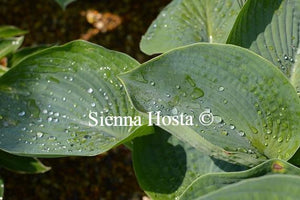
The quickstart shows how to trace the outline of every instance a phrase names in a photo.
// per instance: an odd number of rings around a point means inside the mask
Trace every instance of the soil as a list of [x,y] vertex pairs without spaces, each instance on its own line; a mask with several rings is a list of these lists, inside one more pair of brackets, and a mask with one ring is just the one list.
[[[96,10],[100,13],[108,13],[120,17],[122,21],[120,25],[107,32],[96,31],[95,35],[90,37],[89,41],[103,46],[107,48],[127,53],[142,63],[150,58],[144,54],[139,49],[139,41],[149,25],[163,7],[171,1],[168,0],[78,0],[70,4],[64,12],[53,0],[0,0],[0,25],[14,25],[29,32],[25,37],[23,47],[28,46],[34,46],[42,44],[62,44],[80,38],[94,28],[92,24],[88,23],[86,18],[83,13],[90,9]],[[18,174],[1,169],[0,174],[5,182],[5,199],[8,200],[81,200],[139,200],[145,195],[139,187],[134,174],[131,161],[131,153],[125,147],[121,146],[103,154],[93,157],[73,157],[50,159],[41,159],[44,164],[52,167],[52,170],[44,174],[30,175]]]

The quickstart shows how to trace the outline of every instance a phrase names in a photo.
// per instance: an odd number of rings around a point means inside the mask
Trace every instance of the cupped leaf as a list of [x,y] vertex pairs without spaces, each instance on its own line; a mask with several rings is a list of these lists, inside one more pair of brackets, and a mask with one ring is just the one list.
[[142,51],[148,54],[162,53],[177,47],[199,42],[204,42],[225,43],[227,38],[239,12],[243,2],[235,0],[173,0],[159,15],[155,21],[151,25],[146,33],[142,38],[140,45]]
[[12,37],[19,36],[23,35],[27,33],[27,31],[23,30],[20,29],[14,26],[11,26],[7,25],[5,26],[0,26],[0,38],[8,38]]
[[[186,190],[183,195],[182,195],[177,199],[183,200],[196,199],[201,196],[206,195],[232,184],[245,180],[247,180],[266,175],[279,174],[284,174],[295,175],[300,176],[300,169],[286,162],[276,159],[272,159],[274,160],[269,160],[251,169],[244,171],[240,172],[224,173],[212,173],[204,175],[196,179]],[[252,192],[249,188],[248,193]],[[241,196],[240,199],[244,199]]]
[[158,127],[155,127],[156,132],[154,134],[142,137],[136,138],[133,143],[133,164],[137,178],[142,189],[154,200],[173,200],[178,198],[196,178],[207,173],[230,171],[238,171],[246,169],[245,167],[235,165],[219,160],[213,159],[193,147],[187,143],[182,142],[172,135]]
[[265,176],[242,181],[238,183],[225,187],[217,191],[196,199],[197,200],[240,200],[240,199],[247,200],[275,199],[295,200],[299,198],[299,190],[300,178],[299,176],[285,175],[272,175],[268,176]]
[[300,93],[300,66],[299,55],[300,25],[299,27],[300,19],[300,0],[248,0],[247,2],[241,11],[231,32],[229,37],[227,43],[233,44],[248,48],[269,60],[276,66],[283,71]]
[[[300,117],[300,102],[295,90],[283,74],[268,61],[245,49],[236,46],[216,44],[196,44],[176,49],[152,60],[131,71],[120,76],[124,83],[134,105],[138,110],[144,113],[150,112],[157,113],[153,117],[152,123],[157,124],[182,140],[188,142],[193,146],[206,152],[214,157],[251,166],[263,161],[261,154],[269,158],[279,158],[285,160],[289,159],[298,149],[300,142],[300,127],[299,123]],[[184,126],[177,126],[174,122],[167,124],[167,119],[163,125],[163,117],[157,117],[158,113],[162,116],[173,116],[183,119]],[[193,123],[189,122],[192,117]]]
[[77,0],[55,0],[60,6],[63,10],[64,9],[71,3]]
[[139,121],[135,119],[111,120],[110,117],[136,116],[136,112],[131,105],[121,82],[117,79],[116,75],[138,66],[138,62],[126,55],[83,41],[74,41],[62,46],[53,47],[39,52],[23,60],[0,78],[0,125],[1,139],[0,148],[8,152],[19,155],[32,155],[40,157],[67,155],[95,155],[108,150],[124,141],[129,137],[139,132],[137,125]]
[[45,166],[38,160],[34,158],[27,157],[23,157],[10,154],[3,151],[0,151],[0,167],[6,168],[6,169],[14,171],[20,173],[43,173],[49,170],[50,170],[50,168]]

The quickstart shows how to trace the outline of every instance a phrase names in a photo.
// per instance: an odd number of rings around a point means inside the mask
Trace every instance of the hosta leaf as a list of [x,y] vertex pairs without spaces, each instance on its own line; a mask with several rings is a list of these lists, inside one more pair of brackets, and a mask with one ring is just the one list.
[[[18,49],[21,45],[23,41],[24,37],[20,36],[28,32],[13,26],[0,26],[0,59],[11,53]],[[20,37],[15,37],[18,36]]]
[[[135,112],[131,105],[121,82],[115,76],[138,65],[137,61],[124,54],[108,50],[102,47],[83,41],[75,41],[64,45],[47,49],[26,58],[0,78],[0,125],[1,139],[0,148],[11,153],[23,155],[48,156],[71,155],[95,155],[105,151],[119,144],[137,132],[137,128],[128,126],[105,126],[105,122],[101,127],[101,117],[112,116],[135,116]],[[91,115],[99,121],[96,127],[94,122],[89,116],[90,112],[95,112],[99,116]]]
[[246,180],[240,182],[223,188],[207,195],[196,199],[197,200],[229,200],[241,200],[239,199],[248,200],[275,199],[295,200],[299,198],[299,190],[300,178],[299,176],[283,175],[272,175],[268,176],[265,176],[257,178]]
[[0,151],[0,167],[6,168],[6,169],[14,171],[20,173],[42,173],[47,171],[51,168],[45,166],[38,160],[34,158],[17,156],[7,153],[3,151]]
[[300,66],[299,61],[300,19],[300,0],[249,0],[245,5],[241,11],[227,41],[228,43],[237,45],[248,48],[269,60],[285,73],[290,79],[292,83],[300,93]]
[[173,0],[159,15],[155,21],[151,25],[143,38],[142,38],[140,46],[142,51],[148,54],[162,53],[174,48],[177,47],[198,42],[210,42],[225,43],[227,38],[239,12],[242,1],[232,0]]
[[64,9],[71,3],[77,0],[55,0],[60,6],[63,10]]
[[[269,158],[289,159],[296,151],[300,143],[299,126],[300,114],[300,102],[294,88],[279,70],[266,60],[247,50],[236,46],[216,44],[195,44],[189,46],[176,49],[152,60],[131,71],[120,76],[124,83],[135,107],[142,112],[161,112],[160,116],[188,115],[194,117],[193,126],[165,126],[160,122],[162,127],[182,140],[189,142],[192,146],[207,152],[212,156],[250,166],[262,162],[261,154]],[[214,119],[211,124],[205,124],[209,117]],[[202,112],[202,116],[200,124],[198,118]],[[151,120],[157,124],[156,119]]]
[[4,39],[0,38],[0,59],[13,52],[17,50],[21,45],[24,39],[24,37],[22,36],[18,37],[10,38],[6,38]]
[[154,200],[172,200],[177,199],[176,197],[180,196],[196,178],[207,173],[244,170],[246,168],[235,165],[219,160],[213,159],[189,145],[188,143],[184,143],[162,129],[156,127],[156,133],[148,136],[136,138],[133,144],[133,165],[140,185],[145,192]]
[[[196,199],[196,198],[218,190],[218,189],[223,188],[227,186],[247,179],[252,179],[260,176],[276,174],[287,174],[300,176],[300,169],[286,162],[276,159],[272,159],[274,160],[269,160],[251,169],[244,171],[240,172],[224,173],[212,173],[204,175],[198,178],[188,187],[183,195],[177,198],[183,200]],[[249,188],[248,192],[250,193],[252,192]]]
[[0,26],[0,38],[7,38],[23,35],[27,33],[27,31],[19,29],[19,28],[12,26]]

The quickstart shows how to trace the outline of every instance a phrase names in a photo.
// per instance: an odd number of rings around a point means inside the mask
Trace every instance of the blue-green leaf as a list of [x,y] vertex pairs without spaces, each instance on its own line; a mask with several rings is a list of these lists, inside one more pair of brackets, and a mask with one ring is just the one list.
[[[126,55],[83,41],[74,41],[62,46],[52,47],[34,54],[24,59],[0,78],[0,149],[12,153],[20,155],[31,155],[41,157],[68,155],[95,155],[103,152],[130,139],[139,132],[135,123],[122,123],[129,126],[124,126],[117,122],[121,126],[106,126],[105,122],[101,125],[101,119],[110,116],[136,116],[137,114],[131,105],[121,82],[117,79],[116,75],[138,66],[138,62]],[[142,128],[142,132],[151,131],[151,127]],[[97,119],[98,125],[95,124]]]

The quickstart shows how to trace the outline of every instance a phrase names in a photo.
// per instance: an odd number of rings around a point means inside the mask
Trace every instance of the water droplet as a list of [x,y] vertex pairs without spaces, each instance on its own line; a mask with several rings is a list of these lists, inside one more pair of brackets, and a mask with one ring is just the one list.
[[178,85],[175,86],[177,87],[175,88],[180,89],[180,86]]
[[221,132],[222,135],[227,136],[228,134],[228,132],[224,130],[224,131]]
[[231,130],[234,130],[235,128],[235,126],[231,124],[229,126]]
[[152,81],[151,80],[150,85],[155,86],[155,82]]
[[219,116],[214,116],[214,118],[213,118],[215,123],[221,123],[223,121],[221,117]]
[[200,98],[204,96],[204,94],[203,90],[202,90],[199,88],[194,88],[194,90],[193,90],[191,95],[192,99],[196,99]]
[[178,113],[178,111],[176,107],[174,107],[171,111],[173,115],[177,115]]
[[258,132],[258,130],[254,127],[250,127],[252,132],[255,134],[259,133]]
[[25,111],[20,111],[22,112],[18,113],[18,116],[25,116],[26,112],[25,114]]
[[280,143],[284,140],[283,139],[282,137],[279,137],[277,141]]
[[272,130],[271,129],[267,129],[266,133],[267,131],[267,134],[271,134],[272,132]]
[[91,94],[92,92],[93,94],[93,90],[94,89],[90,88],[86,91]]
[[194,81],[191,77],[187,75],[185,78],[188,83],[193,87],[197,86],[196,85]]
[[220,86],[218,90],[221,92],[225,90],[225,88],[221,86],[221,88]]
[[163,26],[166,28],[169,26],[166,24]]
[[288,56],[286,55],[284,55],[284,59],[287,60],[288,60]]
[[38,138],[44,137],[42,136],[45,135],[41,132],[37,132],[37,134],[36,134]]
[[48,117],[47,120],[48,122],[52,122],[53,118],[52,117]]
[[91,106],[94,107],[97,105],[93,102],[92,104],[91,102]]
[[266,146],[268,146],[268,143],[263,144]]
[[63,97],[62,100],[65,101],[66,101],[66,97]]
[[49,135],[48,140],[52,141],[56,140],[56,137],[54,136],[50,136]]
[[245,136],[245,132],[241,131],[239,131],[238,134],[242,137],[244,137]]

